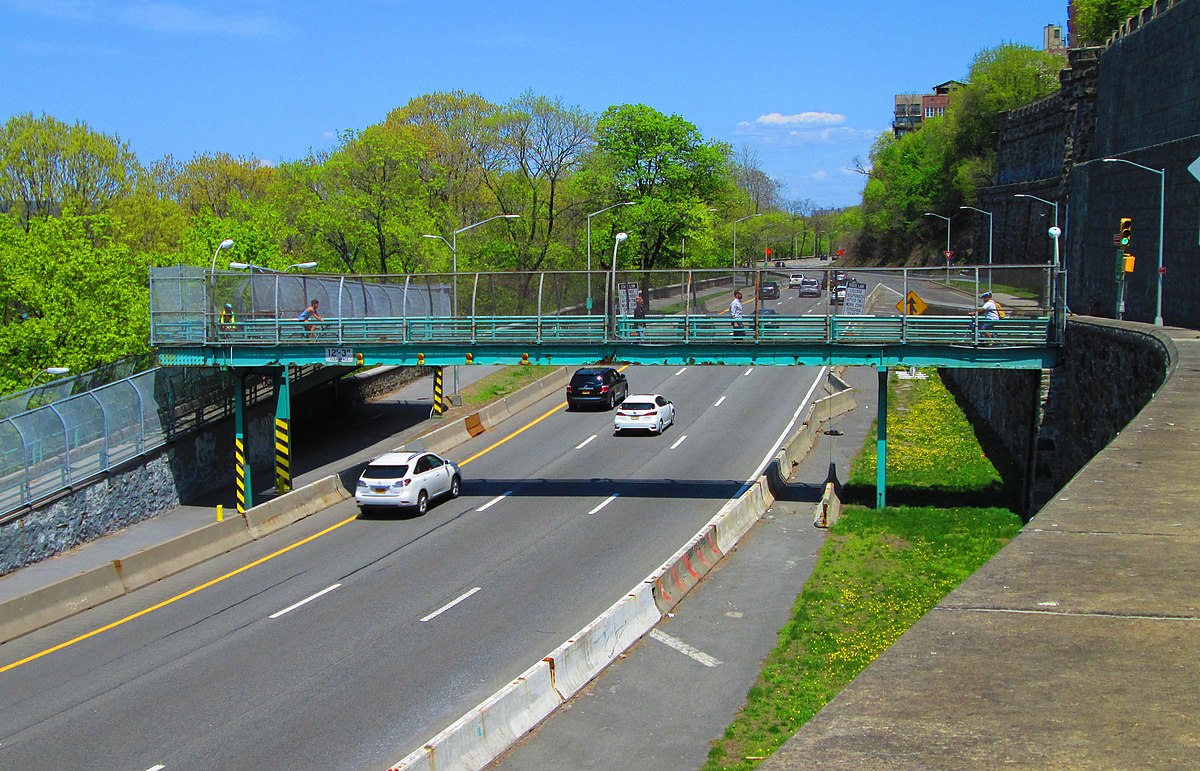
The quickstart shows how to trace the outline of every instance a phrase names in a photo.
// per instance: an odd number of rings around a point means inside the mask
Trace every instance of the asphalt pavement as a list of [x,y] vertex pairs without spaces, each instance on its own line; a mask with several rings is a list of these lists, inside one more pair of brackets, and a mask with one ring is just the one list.
[[775,645],[778,631],[789,620],[794,601],[812,571],[826,531],[813,526],[813,513],[831,469],[844,483],[851,458],[861,448],[875,415],[876,372],[869,368],[851,368],[843,375],[857,390],[857,409],[830,422],[818,446],[793,471],[788,490],[746,535],[733,553],[724,558],[657,628],[630,649],[568,703],[489,767],[495,771],[557,771],[561,769],[692,771],[704,764],[711,742],[720,737],[741,706],[758,675],[762,660]]

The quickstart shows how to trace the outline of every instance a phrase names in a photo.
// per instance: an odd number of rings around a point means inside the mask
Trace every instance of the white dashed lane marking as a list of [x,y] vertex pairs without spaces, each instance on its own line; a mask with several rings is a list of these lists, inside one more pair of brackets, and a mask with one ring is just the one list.
[[300,601],[269,616],[270,619],[275,619],[284,615],[340,587],[341,583],[336,583]]
[[507,491],[499,496],[498,496],[482,506],[475,510],[478,512],[482,512],[493,506],[512,494],[512,491]]
[[683,435],[676,441],[670,446],[670,449],[676,449],[680,445],[687,439],[687,435]]
[[721,664],[719,660],[704,653],[680,640],[669,635],[657,629],[650,631],[650,636],[679,652],[708,667],[715,667]]
[[581,449],[598,437],[596,435],[592,435],[578,445],[574,446],[577,450]]
[[474,594],[481,590],[481,587],[474,587],[449,603],[430,614],[420,619],[421,622],[426,622],[449,610],[458,604],[462,602]]
[[614,494],[588,512],[589,515],[597,513],[612,502],[619,497],[619,494]]
[[727,397],[723,396],[722,396],[715,402],[713,406],[718,407],[724,402]]

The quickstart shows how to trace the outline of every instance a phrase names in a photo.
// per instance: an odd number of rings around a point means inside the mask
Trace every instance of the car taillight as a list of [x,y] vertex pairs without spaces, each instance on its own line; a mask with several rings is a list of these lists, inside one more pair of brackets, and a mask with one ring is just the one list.
[[402,481],[400,487],[405,487],[409,486],[412,480],[408,478],[407,478],[403,480]]
[[609,391],[609,386],[606,385],[602,385],[600,389],[600,393],[605,393]]
[[570,384],[566,388],[566,393],[570,395],[573,391],[573,390]]

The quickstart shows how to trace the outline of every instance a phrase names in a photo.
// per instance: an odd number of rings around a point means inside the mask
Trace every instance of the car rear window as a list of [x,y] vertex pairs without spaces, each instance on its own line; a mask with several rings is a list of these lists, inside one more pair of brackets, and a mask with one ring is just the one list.
[[369,465],[362,474],[363,479],[396,479],[404,477],[408,471],[408,465]]
[[622,405],[622,410],[627,411],[645,411],[654,410],[656,406],[651,403],[641,402],[627,402]]
[[573,378],[573,384],[579,384],[598,383],[602,382],[602,375],[598,374],[591,374],[589,375],[575,375]]

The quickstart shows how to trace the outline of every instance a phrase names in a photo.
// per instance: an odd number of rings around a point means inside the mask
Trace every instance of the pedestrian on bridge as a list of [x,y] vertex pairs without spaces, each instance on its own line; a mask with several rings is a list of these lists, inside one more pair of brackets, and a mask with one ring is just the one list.
[[999,308],[997,304],[993,299],[990,290],[981,294],[980,298],[983,302],[982,306],[977,310],[977,315],[982,315],[984,318],[981,324],[982,335],[990,339],[994,337],[994,333],[991,330],[995,322],[1000,319]]
[[[325,321],[318,311],[319,301],[316,299],[312,299],[309,305],[301,313],[298,318],[299,321]],[[308,332],[310,337],[315,333],[316,325],[314,324],[305,325],[305,330]]]
[[644,339],[645,329],[645,318],[646,316],[643,297],[640,292],[635,299],[635,306],[633,314],[634,322],[634,337],[639,340]]
[[733,299],[730,304],[729,312],[733,329],[733,335],[736,337],[744,336],[745,332],[744,318],[744,314],[742,302],[742,293],[735,289]]

